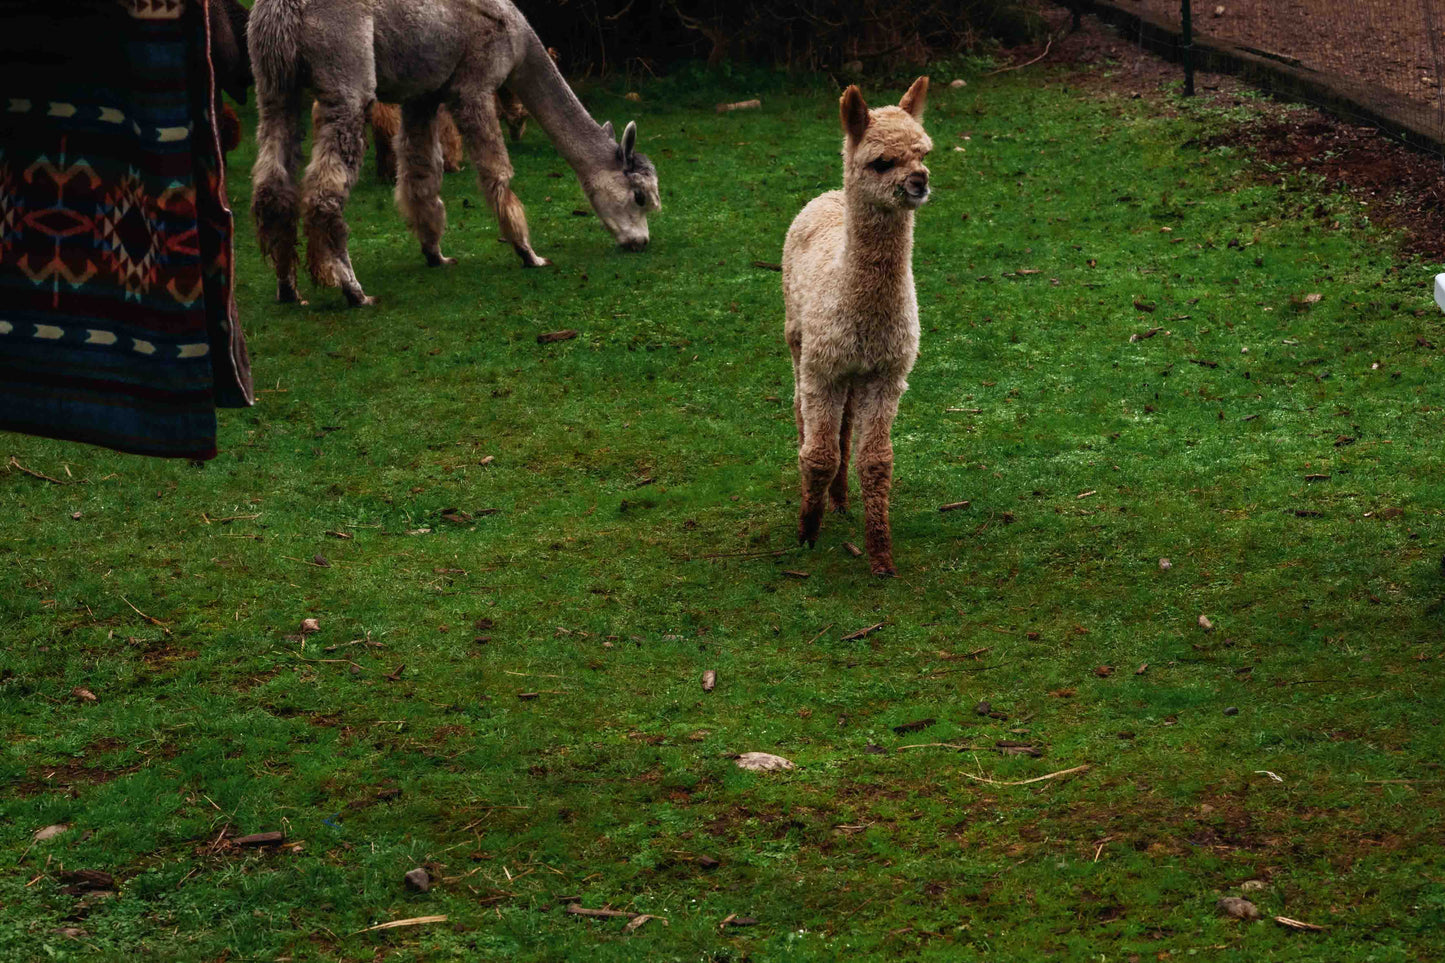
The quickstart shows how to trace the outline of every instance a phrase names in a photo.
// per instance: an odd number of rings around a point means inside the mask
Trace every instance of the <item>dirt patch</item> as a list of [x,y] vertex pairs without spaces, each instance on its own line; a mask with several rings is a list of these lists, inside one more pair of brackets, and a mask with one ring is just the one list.
[[1403,250],[1437,260],[1445,249],[1445,195],[1439,159],[1411,150],[1373,129],[1351,125],[1317,111],[1301,109],[1284,118],[1263,117],[1210,140],[1206,146],[1232,145],[1249,151],[1257,168],[1267,165],[1316,176],[1326,189],[1343,192],[1367,204],[1373,221],[1401,233]]
[[[1250,109],[1256,116],[1202,144],[1206,147],[1233,146],[1246,153],[1259,177],[1277,181],[1286,173],[1317,177],[1325,190],[1341,192],[1364,204],[1372,222],[1399,233],[1404,252],[1437,260],[1445,257],[1445,187],[1440,158],[1412,149],[1371,127],[1352,124],[1317,110],[1240,97],[1253,88],[1227,75],[1200,73],[1196,79],[1199,100],[1218,106]],[[1066,34],[1069,16],[1062,8],[1045,8],[1040,12],[1055,29],[1055,38],[1038,67],[1020,66],[1023,71],[1050,64],[1081,68],[1050,75],[1085,93],[1109,96],[1127,95],[1146,101],[1163,116],[1173,116],[1180,109],[1174,97],[1182,78],[1181,68],[1147,52],[1095,18],[1084,17],[1079,30]],[[1010,50],[1012,65],[1023,65],[1044,53],[1043,43]],[[1279,19],[1279,30],[1294,29],[1294,23]],[[1327,218],[1322,227],[1333,226],[1333,218]]]

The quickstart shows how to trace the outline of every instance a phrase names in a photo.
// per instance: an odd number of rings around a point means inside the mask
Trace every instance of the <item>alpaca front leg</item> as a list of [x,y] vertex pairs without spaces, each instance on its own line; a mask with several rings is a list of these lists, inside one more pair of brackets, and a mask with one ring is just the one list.
[[345,204],[357,179],[365,147],[364,130],[364,105],[353,100],[321,103],[321,123],[315,131],[312,159],[307,169],[302,195],[302,206],[306,224],[308,269],[318,284],[340,287],[350,306],[371,305],[376,299],[366,296],[351,266],[347,246],[349,230],[344,217]]
[[456,264],[456,259],[442,256],[440,242],[446,223],[445,207],[439,196],[443,172],[443,156],[439,136],[440,123],[436,103],[410,102],[402,106],[402,120],[397,142],[398,166],[395,193],[396,202],[404,218],[418,239],[427,264],[432,267]]
[[862,390],[857,412],[860,437],[857,456],[857,468],[864,501],[865,527],[865,544],[873,575],[893,576],[897,574],[892,555],[889,503],[893,466],[893,453],[890,434],[903,386],[880,381],[872,383]]
[[504,145],[497,115],[494,91],[487,91],[483,96],[464,96],[451,106],[452,113],[477,173],[480,187],[497,218],[502,238],[511,243],[525,267],[540,267],[550,265],[550,261],[537,255],[531,248],[524,208],[509,186],[514,172]]
[[840,464],[839,441],[839,427],[846,400],[846,390],[807,391],[802,394],[801,408],[805,439],[799,451],[801,498],[798,531],[799,544],[816,545],[825,505],[825,493],[836,475]]

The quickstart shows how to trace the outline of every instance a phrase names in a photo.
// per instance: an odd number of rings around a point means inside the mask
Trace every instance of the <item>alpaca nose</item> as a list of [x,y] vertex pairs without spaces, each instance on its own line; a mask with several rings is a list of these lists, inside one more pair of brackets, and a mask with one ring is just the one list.
[[924,170],[922,171],[916,171],[908,175],[906,182],[908,189],[914,193],[925,193],[928,189],[928,172]]

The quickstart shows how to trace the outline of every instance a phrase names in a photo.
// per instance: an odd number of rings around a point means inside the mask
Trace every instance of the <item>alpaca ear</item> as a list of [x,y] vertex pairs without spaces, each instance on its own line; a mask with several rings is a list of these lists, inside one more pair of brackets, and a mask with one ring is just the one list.
[[869,125],[869,112],[868,107],[856,85],[850,85],[845,91],[840,101],[840,115],[843,128],[849,140],[855,143],[860,142]]
[[602,132],[611,140],[615,142],[616,139],[612,123],[610,120],[601,125]]
[[921,120],[924,112],[929,82],[928,76],[921,76],[915,80],[900,101],[899,106],[908,113],[916,120]]
[[623,132],[620,143],[622,149],[624,162],[629,163],[632,161],[637,133],[636,125],[634,121],[629,121]]

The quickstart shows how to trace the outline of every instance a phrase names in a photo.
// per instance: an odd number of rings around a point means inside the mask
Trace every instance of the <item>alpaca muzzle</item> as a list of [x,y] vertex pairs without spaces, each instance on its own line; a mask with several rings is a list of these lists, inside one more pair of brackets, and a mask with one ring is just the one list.
[[927,172],[914,172],[907,177],[904,184],[904,190],[909,200],[916,204],[922,204],[928,199],[930,192]]

